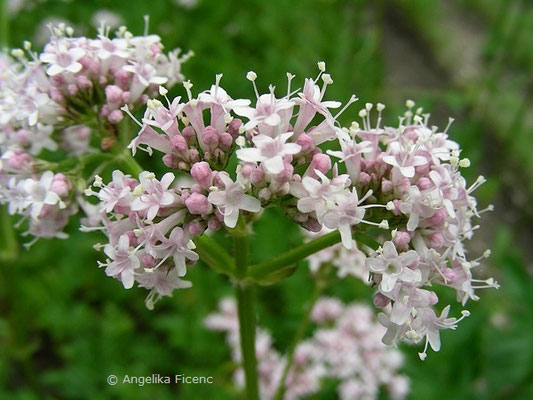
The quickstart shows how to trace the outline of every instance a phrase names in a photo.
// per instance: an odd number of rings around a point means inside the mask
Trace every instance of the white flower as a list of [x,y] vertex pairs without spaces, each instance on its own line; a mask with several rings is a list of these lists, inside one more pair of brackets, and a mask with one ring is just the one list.
[[234,228],[237,223],[239,215],[239,210],[243,210],[251,212],[259,212],[261,209],[261,204],[259,200],[251,196],[245,194],[244,188],[241,182],[237,178],[237,182],[233,182],[227,175],[221,173],[219,176],[225,186],[225,190],[219,190],[213,191],[209,194],[208,199],[209,202],[217,206],[219,210],[224,216],[224,223],[230,228]]
[[77,47],[68,48],[64,43],[58,43],[53,49],[47,48],[47,52],[40,54],[40,60],[49,65],[46,71],[48,75],[53,76],[60,74],[66,71],[68,72],[75,73],[79,72],[82,68],[82,64],[77,61],[87,53],[84,49]]
[[254,137],[252,141],[256,147],[237,150],[237,156],[241,161],[248,162],[262,162],[267,172],[274,174],[280,174],[284,169],[283,157],[286,155],[294,155],[301,151],[301,146],[295,143],[285,143],[293,134],[293,132],[288,132],[280,135],[275,138],[272,138],[266,135],[260,134]]
[[416,282],[421,280],[420,271],[418,270],[415,271],[407,267],[419,259],[417,252],[412,250],[402,253],[399,255],[393,242],[388,241],[383,244],[382,253],[377,257],[373,258],[369,257],[366,261],[367,267],[373,272],[381,274],[382,278],[380,285],[381,290],[385,292],[392,291],[397,281],[400,280],[406,282]]
[[37,219],[44,205],[54,205],[59,203],[62,204],[59,196],[54,192],[50,190],[50,187],[54,178],[54,174],[50,171],[44,172],[39,181],[32,179],[28,179],[24,181],[23,188],[27,194],[26,203],[26,207],[31,205],[31,218]]
[[140,260],[135,254],[134,250],[130,248],[128,235],[121,235],[117,246],[113,246],[109,244],[104,247],[104,253],[112,260],[108,260],[106,264],[102,264],[99,266],[106,266],[106,275],[115,277],[121,281],[125,289],[130,289],[134,283],[134,270],[140,266]]

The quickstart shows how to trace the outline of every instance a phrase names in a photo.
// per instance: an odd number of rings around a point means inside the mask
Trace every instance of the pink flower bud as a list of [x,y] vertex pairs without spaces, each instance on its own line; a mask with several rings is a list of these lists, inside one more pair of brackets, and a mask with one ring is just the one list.
[[188,229],[191,235],[196,236],[203,234],[206,228],[205,223],[195,220],[196,221],[192,221],[188,226]]
[[131,95],[129,91],[124,91],[122,95],[122,103],[128,103],[130,101],[131,97]]
[[265,173],[263,169],[261,168],[256,168],[251,172],[250,176],[250,180],[253,185],[258,186],[262,186],[265,182]]
[[78,88],[75,84],[70,84],[67,86],[67,90],[70,95],[75,95],[77,94],[79,89]]
[[85,76],[83,75],[81,75],[76,78],[77,84],[77,86],[81,89],[87,89],[93,86],[92,82]]
[[190,173],[193,178],[202,188],[207,189],[211,187],[213,182],[212,175],[212,170],[207,162],[199,162],[192,165]]
[[148,268],[152,268],[156,266],[157,265],[157,261],[155,258],[148,254],[146,254],[142,256],[141,261],[144,266]]
[[452,282],[456,279],[457,275],[453,269],[449,268],[444,268],[442,271],[444,276],[447,280]]
[[214,231],[218,230],[221,226],[221,221],[216,217],[211,217],[208,221],[208,228],[213,231]]
[[365,186],[371,183],[371,177],[368,173],[364,172],[361,172],[358,179],[358,184]]
[[255,165],[252,163],[244,163],[242,166],[241,175],[245,178],[249,178],[252,172],[255,168]]
[[430,234],[428,237],[428,245],[431,247],[436,249],[442,247],[444,244],[444,238],[442,234],[437,232],[436,233]]
[[186,141],[184,137],[180,135],[176,135],[170,139],[170,142],[175,150],[181,154],[185,154],[188,150],[188,146]]
[[221,149],[225,150],[229,150],[231,147],[233,143],[233,137],[228,133],[223,132],[219,137],[219,140]]
[[167,154],[162,157],[162,159],[163,163],[169,168],[173,169],[177,169],[180,161],[176,154]]
[[114,110],[109,114],[108,119],[111,123],[116,124],[118,124],[123,118],[124,117],[122,111],[118,109],[116,110]]
[[391,299],[390,299],[381,293],[377,292],[373,299],[373,301],[374,305],[379,308],[383,308],[387,306],[391,301]]
[[393,241],[396,246],[400,248],[406,248],[410,242],[411,238],[408,232],[402,231],[397,231],[395,237],[394,235]]
[[387,194],[392,192],[393,190],[393,185],[391,181],[386,179],[383,179],[382,184],[382,189],[383,193]]
[[313,157],[309,166],[305,174],[306,175],[314,178],[318,178],[315,172],[316,169],[322,173],[325,174],[331,169],[331,158],[325,154],[321,153],[316,153]]
[[118,86],[124,90],[126,90],[129,86],[130,85],[131,73],[128,72],[121,69],[115,74],[115,78]]
[[429,178],[425,177],[421,177],[416,184],[419,189],[422,190],[426,190],[432,187],[433,185],[432,181]]
[[191,125],[189,125],[182,130],[182,135],[186,140],[188,144],[193,144],[196,140],[196,133],[194,129]]
[[123,99],[122,100],[123,91],[118,86],[114,85],[108,85],[105,89],[105,93],[107,102],[117,104],[121,103]]
[[54,176],[54,177],[50,187],[50,190],[57,194],[57,195],[61,197],[65,197],[68,193],[71,188],[71,186],[64,175],[59,173]]
[[218,145],[219,144],[219,140],[218,135],[216,129],[210,126],[207,126],[202,134],[202,139],[206,146],[207,145],[210,150],[214,150]]
[[432,226],[437,227],[442,226],[445,222],[447,218],[447,211],[443,208],[441,208],[434,213],[433,216],[428,219],[428,221]]
[[305,226],[305,228],[312,232],[320,232],[322,229],[322,224],[318,223],[320,222],[314,218],[310,217],[311,218],[308,218],[304,226]]
[[191,214],[198,214],[196,215],[208,214],[212,209],[212,208],[206,196],[198,193],[191,193],[189,197],[186,199],[185,204]]
[[9,167],[15,170],[21,170],[29,167],[32,161],[32,157],[30,155],[19,150],[17,150],[8,158],[7,163]]
[[242,122],[240,119],[236,118],[234,118],[230,123],[227,128],[228,133],[234,138],[237,138],[239,135],[239,128],[241,127],[242,123]]
[[303,133],[298,136],[296,143],[302,147],[301,153],[305,154],[309,153],[315,150],[316,146],[314,141],[311,136],[308,135],[304,133]]

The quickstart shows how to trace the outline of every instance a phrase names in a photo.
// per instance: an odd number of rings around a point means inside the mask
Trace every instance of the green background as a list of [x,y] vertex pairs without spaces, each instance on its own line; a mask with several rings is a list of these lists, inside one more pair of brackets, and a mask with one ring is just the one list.
[[[533,350],[532,203],[533,179],[532,135],[533,7],[530,1],[480,0],[448,0],[376,1],[320,0],[202,1],[188,10],[176,2],[131,0],[93,1],[28,1],[23,8],[9,16],[9,45],[18,47],[27,39],[43,43],[46,33],[38,26],[48,17],[70,22],[80,34],[96,34],[90,21],[96,10],[107,9],[119,15],[132,32],[142,34],[144,13],[151,16],[150,31],[161,35],[166,48],[194,49],[196,56],[183,66],[183,73],[194,82],[196,91],[209,87],[216,73],[224,73],[223,84],[233,97],[253,95],[245,72],[256,70],[260,89],[265,90],[270,83],[284,89],[287,70],[301,79],[316,75],[316,61],[324,60],[335,82],[328,90],[328,99],[346,101],[355,92],[363,105],[366,101],[387,103],[387,122],[393,125],[407,98],[412,98],[433,114],[432,123],[443,127],[453,115],[452,138],[460,143],[473,165],[465,174],[471,182],[481,173],[489,180],[477,193],[481,207],[494,203],[496,212],[484,214],[480,228],[469,246],[474,257],[490,246],[494,254],[480,272],[484,277],[493,276],[501,283],[501,289],[480,292],[481,300],[466,307],[473,313],[454,332],[444,331],[442,352],[430,354],[425,362],[419,361],[416,347],[403,346],[406,359],[404,370],[412,379],[410,399],[533,399]],[[231,383],[232,362],[223,335],[203,329],[203,318],[214,309],[221,296],[233,293],[230,282],[199,263],[187,274],[194,286],[158,303],[154,312],[144,307],[145,289],[124,290],[119,282],[110,279],[95,266],[99,254],[91,248],[102,236],[77,232],[76,220],[69,226],[70,240],[40,240],[29,252],[21,248],[14,261],[0,261],[0,399],[242,399]],[[313,288],[304,265],[282,284],[259,289],[259,323],[271,331],[279,350],[285,350]],[[254,259],[260,261],[302,242],[297,228],[273,210],[254,227]],[[149,375],[213,375],[214,385],[106,385],[108,374]],[[327,290],[347,301],[371,302],[371,291],[355,280],[346,279]],[[11,249],[6,228],[13,223],[2,216],[4,254]],[[143,164],[149,169],[161,169],[157,156]],[[442,303],[455,301],[452,292],[439,292]],[[357,106],[343,115],[345,124],[356,117]],[[335,398],[334,391],[326,391],[316,399]]]

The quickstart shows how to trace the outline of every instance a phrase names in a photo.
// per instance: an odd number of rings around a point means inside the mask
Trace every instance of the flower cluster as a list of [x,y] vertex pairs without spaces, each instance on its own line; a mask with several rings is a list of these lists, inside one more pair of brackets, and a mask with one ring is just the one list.
[[[61,232],[69,216],[77,211],[77,194],[73,177],[66,174],[56,174],[53,182],[62,182],[62,188],[53,191],[60,183],[51,183],[52,170],[57,171],[57,163],[50,163],[50,153],[55,152],[53,159],[78,156],[97,151],[92,147],[99,144],[103,150],[109,150],[118,136],[117,124],[124,118],[120,107],[136,108],[145,103],[149,96],[155,94],[160,84],[172,85],[183,80],[181,64],[189,58],[190,53],[180,57],[178,49],[165,55],[159,36],[154,35],[134,36],[124,27],[119,28],[115,38],[109,38],[109,28],[102,24],[97,38],[73,37],[73,29],[62,24],[50,27],[51,38],[40,55],[33,51],[31,43],[24,42],[24,49],[11,50],[11,56],[1,53],[0,59],[0,202],[9,203],[10,212],[30,217],[30,233],[37,237],[66,236]],[[57,196],[48,199],[44,208],[40,207],[42,197],[49,193],[49,187]]]
[[[220,85],[221,74],[211,88],[193,98],[191,82],[185,82],[187,100],[166,98],[167,89],[159,88],[167,104],[150,99],[138,136],[130,144],[131,150],[160,151],[166,167],[191,174],[192,184],[170,190],[150,173],[150,185],[114,181],[108,188],[116,197],[100,192],[103,216],[121,226],[120,233],[129,237],[129,252],[141,261],[145,254],[156,260],[147,263],[132,262],[135,267],[153,271],[174,256],[172,246],[167,251],[167,234],[172,231],[165,221],[170,220],[186,239],[222,227],[235,228],[240,217],[244,223],[251,222],[264,207],[278,206],[291,219],[311,232],[339,231],[347,260],[356,259],[358,273],[346,265],[338,272],[342,275],[352,274],[367,278],[378,286],[374,304],[385,309],[379,320],[389,329],[384,339],[388,344],[404,340],[417,343],[424,340],[436,351],[440,346],[438,330],[454,329],[459,320],[446,316],[450,307],[445,307],[438,318],[434,308],[439,300],[432,290],[423,288],[439,284],[455,289],[463,306],[468,299],[478,300],[475,289],[498,286],[492,279],[481,281],[473,278],[472,271],[489,252],[474,260],[467,260],[464,243],[477,227],[472,222],[481,215],[472,192],[485,180],[481,177],[469,188],[459,169],[470,166],[467,158],[461,158],[458,144],[450,140],[447,133],[429,125],[429,116],[408,101],[408,109],[396,127],[382,126],[383,104],[376,104],[377,116],[375,124],[370,120],[374,104],[368,104],[358,113],[363,125],[353,122],[349,128],[342,128],[337,119],[357,97],[353,96],[335,115],[330,110],[341,107],[341,102],[324,100],[327,87],[333,82],[321,61],[317,79],[305,79],[302,90],[291,91],[292,74],[288,74],[287,95],[277,98],[274,87],[259,95],[254,71],[247,74],[254,87],[256,102],[244,99],[233,100]],[[355,242],[354,231],[366,233],[376,245],[373,252]],[[239,161],[234,174],[224,171],[233,152]],[[164,225],[163,234],[145,234],[160,225]],[[116,199],[126,193],[132,197],[123,202]],[[320,145],[327,141],[330,149],[324,152]],[[110,246],[119,245],[116,236]],[[182,264],[178,276],[186,273]],[[156,181],[160,188],[151,190]],[[342,255],[344,250],[331,250]],[[131,209],[123,207],[131,201]],[[360,270],[364,261],[366,272]],[[144,276],[140,271],[133,276]]]
[[[392,399],[400,400],[407,396],[409,385],[408,378],[398,373],[403,363],[402,354],[397,350],[386,346],[381,343],[384,328],[376,322],[371,310],[368,306],[357,304],[346,305],[334,298],[320,298],[314,307],[311,316],[316,328],[313,335],[296,346],[285,384],[285,399],[298,399],[310,396],[320,391],[322,380],[333,379],[339,382],[337,390],[339,398],[343,400],[377,399],[380,390],[386,389]],[[258,363],[259,385],[262,399],[272,399],[276,393],[287,363],[287,357],[282,355],[273,347],[271,335],[265,330],[257,329],[256,348]],[[219,312],[208,316],[205,321],[207,329],[225,332],[235,362],[240,363],[239,331],[236,305],[232,299],[223,299],[219,306]],[[244,386],[243,371],[239,367],[233,375],[238,386]]]

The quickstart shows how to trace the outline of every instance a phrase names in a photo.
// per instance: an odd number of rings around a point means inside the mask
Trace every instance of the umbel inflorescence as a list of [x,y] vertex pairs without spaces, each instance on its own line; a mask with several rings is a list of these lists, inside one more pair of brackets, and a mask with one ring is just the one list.
[[159,35],[135,36],[124,27],[119,28],[114,37],[110,37],[109,27],[102,25],[96,38],[75,37],[72,28],[62,25],[50,26],[51,36],[42,53],[33,52],[31,43],[24,42],[24,49],[13,49],[10,54],[0,53],[0,202],[8,204],[10,214],[18,214],[28,221],[28,234],[36,237],[67,237],[63,230],[70,216],[78,212],[80,206],[90,212],[91,206],[80,197],[86,184],[81,172],[84,160],[90,160],[90,155],[100,156],[101,150],[109,151],[115,142],[122,139],[119,125],[124,115],[120,108],[125,105],[134,110],[155,95],[160,84],[171,86],[182,81],[181,64],[191,57],[191,52],[180,57],[179,49],[165,54]]
[[[367,275],[376,288],[374,304],[383,310],[378,319],[386,328],[384,342],[390,344],[405,341],[426,344],[419,357],[425,358],[428,344],[437,352],[440,347],[439,330],[455,328],[460,320],[469,314],[465,309],[460,319],[449,316],[449,305],[441,306],[432,286],[439,285],[455,289],[462,306],[470,299],[477,300],[476,289],[498,286],[493,280],[474,280],[472,272],[490,252],[473,259],[468,259],[463,242],[471,238],[477,226],[475,222],[485,210],[478,210],[473,191],[485,181],[481,176],[469,187],[459,169],[469,167],[469,160],[461,157],[459,145],[448,138],[448,127],[442,131],[430,125],[428,116],[410,100],[396,127],[385,126],[382,121],[383,104],[367,104],[359,112],[359,120],[346,129],[340,126],[338,118],[357,99],[354,95],[343,107],[340,102],[324,100],[326,89],[333,81],[320,61],[318,78],[304,80],[303,89],[291,90],[293,75],[289,74],[286,94],[278,98],[273,87],[261,95],[255,84],[257,75],[250,71],[246,77],[254,84],[255,100],[233,99],[220,85],[222,75],[217,75],[214,85],[194,97],[190,81],[183,83],[188,97],[169,99],[165,88],[159,88],[164,101],[148,100],[144,117],[138,123],[140,130],[128,147],[132,150],[156,151],[168,169],[189,175],[192,179],[185,182],[170,171],[160,177],[147,170],[134,177],[115,170],[112,181],[106,184],[98,176],[87,193],[98,197],[103,229],[110,241],[102,247],[108,259],[101,264],[109,276],[119,279],[127,289],[135,283],[150,290],[147,300],[149,308],[162,296],[169,296],[174,289],[191,286],[183,277],[199,257],[195,249],[197,238],[219,229],[244,230],[268,207],[277,207],[306,231],[325,233],[341,242],[343,248],[357,255],[360,276]],[[235,170],[226,170],[232,153],[239,160]],[[326,142],[335,150],[323,151],[321,145]],[[252,278],[260,273],[251,268]]]

